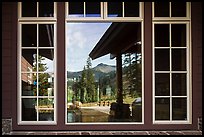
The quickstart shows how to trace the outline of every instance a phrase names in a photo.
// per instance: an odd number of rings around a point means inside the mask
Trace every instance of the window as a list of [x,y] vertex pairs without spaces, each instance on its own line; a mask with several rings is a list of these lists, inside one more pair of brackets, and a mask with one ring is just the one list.
[[154,21],[156,19],[161,19],[159,18],[170,20],[168,19],[178,20],[182,20],[189,19],[190,17],[190,3],[188,2],[161,2],[157,1],[159,2],[153,2],[153,17]]
[[69,2],[67,3],[67,7],[66,14],[67,12],[67,17],[71,19],[84,18],[84,19],[91,18],[93,19],[93,17],[96,18],[101,18],[103,15],[103,6],[102,2]]
[[19,11],[20,9],[19,15],[19,19],[22,18],[33,18],[38,19],[44,17],[44,18],[47,17],[52,17],[50,18],[56,17],[55,12],[54,12],[56,5],[55,7],[55,2],[20,2],[19,5]]
[[162,123],[166,124],[173,123],[177,124],[182,123],[191,123],[191,99],[190,66],[190,16],[190,2],[153,2],[153,51],[153,123]]
[[[19,9],[22,14],[19,18],[19,23],[18,31],[19,29],[18,48],[19,54],[18,58],[20,63],[18,69],[19,81],[18,96],[18,124],[32,124],[56,124],[56,72],[55,74],[56,69],[55,65],[56,61],[56,23],[53,23],[54,19],[54,6],[55,4],[51,2],[47,3],[41,2],[31,2],[27,3],[21,2],[23,3],[19,3]],[[53,18],[42,20],[37,22],[33,22],[41,17],[46,17],[48,16]],[[36,18],[30,18],[34,16]],[[31,10],[28,12],[29,8]]]
[[[98,9],[92,9],[88,6],[88,2],[68,2],[66,5],[66,50],[66,69],[65,76],[66,80],[65,87],[66,97],[65,102],[65,125],[90,124],[109,124],[118,122],[122,124],[142,124],[144,121],[144,109],[143,80],[143,45],[142,47],[143,37],[142,33],[143,29],[142,9],[142,2],[100,2],[101,6],[94,6]],[[116,102],[117,97],[116,74],[116,60],[111,60],[108,54],[101,57],[95,60],[91,60],[88,53],[98,44],[103,43],[107,44],[109,42],[113,43],[111,45],[116,45],[120,44],[125,49],[121,49],[122,75],[123,78],[122,85],[124,85],[123,89],[125,94],[124,99],[125,108],[124,112],[127,118],[116,119],[112,117],[115,111],[113,107],[111,110],[111,103]],[[102,68],[107,69],[108,73],[99,71]],[[102,11],[99,18],[98,14],[99,8]],[[106,40],[108,34],[110,41]],[[125,22],[117,22],[117,20],[121,20]],[[113,50],[118,47],[112,47]],[[93,78],[91,73],[94,73]]]
[[189,121],[189,115],[188,117],[189,109],[189,92],[190,92],[188,79],[189,81],[189,62],[188,58],[189,54],[189,22],[183,23],[162,23],[158,22],[153,24],[154,40],[153,46],[154,45],[153,51],[154,65],[153,71],[154,90],[153,88],[154,94],[154,118],[155,122],[160,121]]
[[106,21],[115,20],[131,20],[135,19],[138,20],[138,19],[142,20],[142,6],[143,8],[142,2],[67,2],[66,9],[66,14],[67,20],[76,20],[74,21],[81,20],[96,20],[94,19],[101,20],[108,20]]

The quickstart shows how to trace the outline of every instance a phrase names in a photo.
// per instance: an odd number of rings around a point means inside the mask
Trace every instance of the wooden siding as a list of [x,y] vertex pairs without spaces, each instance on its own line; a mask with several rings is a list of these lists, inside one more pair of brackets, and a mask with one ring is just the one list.
[[14,92],[16,91],[15,87],[12,86],[12,79],[14,79],[16,78],[12,75],[15,70],[15,67],[12,67],[16,64],[14,63],[13,65],[13,60],[16,58],[15,55],[12,50],[14,45],[15,46],[17,46],[13,43],[15,43],[15,39],[14,38],[16,35],[14,31],[16,28],[14,28],[14,22],[16,26],[16,20],[13,18],[17,12],[13,12],[13,8],[16,3],[8,2],[3,2],[2,5],[2,97],[2,118],[9,118],[11,117],[12,107],[12,92]]

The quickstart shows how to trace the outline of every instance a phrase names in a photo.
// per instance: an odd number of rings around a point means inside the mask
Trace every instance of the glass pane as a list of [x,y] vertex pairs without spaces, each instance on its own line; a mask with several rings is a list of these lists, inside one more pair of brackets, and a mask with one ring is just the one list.
[[154,27],[155,31],[154,29],[155,33],[155,47],[169,47],[170,43],[169,36],[169,24],[155,24],[155,29]]
[[39,112],[39,121],[54,121],[54,110],[52,109],[40,109]]
[[40,98],[38,101],[38,106],[39,104],[38,108],[54,108],[54,99],[52,98]]
[[[92,122],[90,123],[107,122],[142,122],[142,62],[141,39],[141,23],[126,22],[126,23],[119,22],[115,23],[95,23],[85,22],[83,23],[67,23],[67,42],[66,50],[67,90],[67,98],[66,102],[67,108],[67,117],[66,122],[71,123],[79,122],[83,123]],[[89,57],[90,53],[98,43],[103,45],[105,43],[107,50],[111,50],[115,51],[116,46],[118,50],[118,43],[121,43],[120,47],[123,53],[130,53],[130,62],[123,66],[122,70],[125,70],[123,77],[125,77],[123,81],[121,80],[123,86],[125,96],[119,96],[123,98],[123,104],[116,103],[117,99],[116,70],[116,59],[111,59],[105,48],[100,50],[106,52],[98,58],[93,60]],[[114,34],[110,36],[110,31],[114,30],[117,26],[117,32],[113,31]],[[128,59],[128,56],[124,57]]]
[[186,17],[186,2],[171,2],[171,13],[172,11],[171,16],[174,17]]
[[108,17],[122,17],[122,2],[108,2]]
[[169,17],[170,16],[169,11],[169,2],[154,2],[154,11],[155,17]]
[[22,89],[22,96],[34,96],[38,95],[35,93],[37,93],[36,89],[37,91],[36,87],[38,86],[36,86],[37,82],[36,84],[37,80],[36,73],[22,73],[21,76],[22,87],[21,85]]
[[39,2],[39,17],[54,17],[54,2]]
[[172,49],[172,70],[175,71],[185,71],[186,69],[186,49]]
[[39,73],[38,76],[38,84],[39,96],[53,96],[54,94],[54,74],[44,73]]
[[126,17],[139,17],[139,2],[124,2],[124,8],[125,12],[124,10],[125,16]]
[[169,49],[155,49],[155,70],[158,71],[166,71],[170,70],[169,63],[170,65]]
[[54,72],[54,49],[39,49],[38,65],[39,69],[38,67],[38,71],[45,72]]
[[37,45],[37,25],[35,24],[22,24],[22,47],[36,47]]
[[172,43],[172,47],[186,47],[186,24],[172,24],[171,27],[171,32],[172,30],[171,35]]
[[37,17],[37,2],[22,2],[22,17]]
[[100,2],[86,2],[86,7],[85,5],[86,9],[86,15],[84,16],[89,17],[100,17],[101,16],[100,13]]
[[22,49],[21,64],[21,71],[24,72],[32,72],[37,70],[37,64],[36,66],[37,58],[37,50],[35,49]]
[[155,96],[169,96],[170,94],[170,75],[168,74],[157,74],[156,72],[155,77]]
[[71,2],[67,3],[69,4],[69,17],[83,17],[84,15],[84,2]]
[[26,98],[22,99],[22,121],[35,121],[37,120],[37,116],[36,109],[35,110],[36,106],[37,99],[29,99],[27,98],[25,99]]
[[168,98],[156,98],[155,101],[155,120],[170,120],[170,99]]
[[54,25],[52,24],[39,24],[39,46],[42,47],[54,47]]
[[136,52],[134,53],[127,53],[122,55],[122,61],[123,65],[122,70],[123,91],[123,95],[124,103],[129,104],[131,104],[130,105],[132,109],[132,121],[139,122],[143,121],[142,120],[142,77],[142,70],[141,45],[139,44],[137,45],[133,45],[136,47],[134,51]]
[[187,91],[185,90],[187,90],[186,85],[187,87],[186,78],[186,74],[177,73],[173,73],[172,76],[172,92],[173,96],[186,96]]
[[172,109],[173,114],[172,115],[172,119],[175,120],[187,120],[187,102],[186,98],[173,98],[172,101],[173,102]]

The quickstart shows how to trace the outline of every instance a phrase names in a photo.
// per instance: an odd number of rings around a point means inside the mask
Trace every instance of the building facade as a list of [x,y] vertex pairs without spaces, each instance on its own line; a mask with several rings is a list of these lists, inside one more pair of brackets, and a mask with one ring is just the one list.
[[[10,123],[13,130],[85,130],[168,130],[189,129],[194,130],[198,129],[199,121],[202,121],[202,6],[201,2],[183,2],[179,3],[169,2],[140,2],[132,3],[120,2],[116,3],[102,2],[91,3],[87,2],[50,2],[46,3],[40,2],[33,3],[15,2],[3,2],[2,5],[2,120]],[[126,122],[104,123],[70,123],[65,120],[68,118],[67,111],[66,75],[66,49],[69,50],[66,43],[68,41],[66,37],[66,23],[71,22],[135,22],[141,25],[135,30],[140,30],[140,36],[136,35],[141,45],[142,62],[142,112],[141,121],[130,123]],[[114,57],[119,58],[119,53],[131,51],[133,46],[127,44],[120,48],[114,47],[114,40],[111,46],[106,46],[106,36],[104,34],[104,44],[98,46],[91,56],[93,58],[97,58],[109,53]],[[118,26],[119,28],[110,30],[110,39],[114,39],[116,35],[122,27]],[[120,89],[120,79],[117,80],[118,89]],[[118,95],[119,99],[123,95],[119,91]],[[49,61],[49,66],[44,63]],[[117,66],[121,62],[117,60]],[[131,38],[127,37],[124,42]],[[122,38],[126,36],[118,35]],[[121,98],[116,101],[121,101]],[[131,29],[127,33],[128,34]]]

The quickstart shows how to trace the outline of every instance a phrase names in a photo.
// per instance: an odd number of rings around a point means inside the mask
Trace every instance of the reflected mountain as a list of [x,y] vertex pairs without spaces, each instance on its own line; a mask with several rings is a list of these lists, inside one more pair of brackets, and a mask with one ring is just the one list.
[[[102,63],[101,63],[96,66],[92,68],[95,78],[95,80],[98,80],[99,78],[104,76],[105,75],[109,75],[111,73],[115,73],[116,69],[116,66],[104,64]],[[68,71],[67,74],[68,78],[79,78],[77,77],[81,76],[82,71],[72,72]]]

